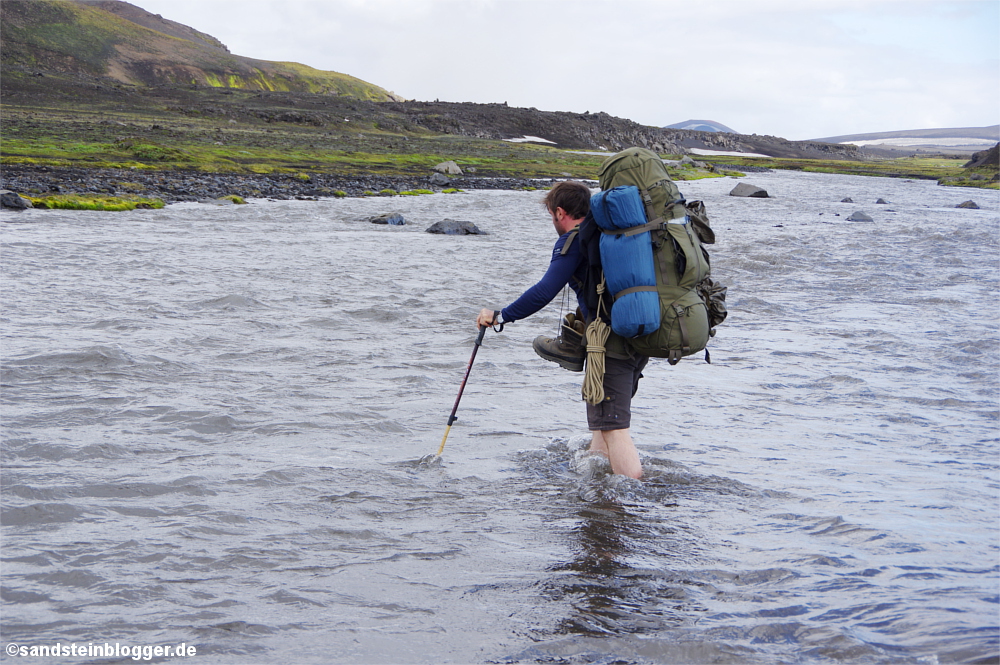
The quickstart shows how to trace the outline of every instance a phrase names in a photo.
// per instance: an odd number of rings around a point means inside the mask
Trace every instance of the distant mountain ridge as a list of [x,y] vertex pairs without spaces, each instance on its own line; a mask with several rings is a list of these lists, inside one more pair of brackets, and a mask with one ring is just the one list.
[[738,132],[720,123],[714,121],[708,120],[691,119],[685,121],[665,126],[665,129],[677,129],[693,131],[720,132],[737,134]]
[[46,71],[104,76],[125,83],[144,86],[197,84],[215,87],[343,95],[373,101],[391,101],[400,99],[383,88],[342,73],[318,70],[299,63],[263,61],[233,54],[216,38],[119,0],[4,0],[0,5],[0,61],[5,66],[16,66]]
[[833,143],[842,143],[852,141],[873,141],[881,139],[903,139],[918,138],[934,139],[957,138],[971,138],[995,141],[1000,141],[1000,124],[982,127],[948,128],[939,128],[912,130],[904,130],[859,134],[845,135],[812,139],[814,141]]

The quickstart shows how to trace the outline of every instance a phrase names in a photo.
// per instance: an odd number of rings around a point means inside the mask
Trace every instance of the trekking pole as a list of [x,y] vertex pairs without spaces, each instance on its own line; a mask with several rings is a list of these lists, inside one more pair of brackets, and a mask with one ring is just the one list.
[[443,451],[449,433],[453,423],[457,420],[456,413],[477,352],[483,341],[487,326],[481,325],[479,329],[479,333],[462,382],[455,403],[448,420],[446,429],[439,448],[436,456],[440,457]]

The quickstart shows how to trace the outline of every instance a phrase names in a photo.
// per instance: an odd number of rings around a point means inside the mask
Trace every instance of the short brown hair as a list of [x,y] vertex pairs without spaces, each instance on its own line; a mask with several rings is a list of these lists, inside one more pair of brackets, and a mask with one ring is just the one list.
[[549,212],[554,212],[558,208],[562,208],[571,218],[576,219],[585,217],[589,211],[591,194],[589,188],[581,182],[570,180],[560,182],[553,186],[544,198],[544,203]]

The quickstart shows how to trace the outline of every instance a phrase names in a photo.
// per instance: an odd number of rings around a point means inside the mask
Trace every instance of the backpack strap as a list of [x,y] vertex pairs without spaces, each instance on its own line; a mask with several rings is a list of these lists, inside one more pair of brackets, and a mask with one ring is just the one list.
[[[579,234],[579,225],[576,226],[568,232],[568,236],[563,246],[560,251],[560,256],[565,256],[568,252],[574,240],[576,240]],[[578,291],[584,287],[583,282],[574,275],[570,277],[570,281],[575,285],[574,290]]]
[[650,224],[657,224],[663,221],[662,217],[656,213],[653,207],[653,202],[648,190],[644,188],[640,188],[639,191],[643,201],[646,211],[646,216]]
[[560,256],[565,256],[568,252],[573,242],[577,237],[579,233],[579,225],[578,225],[572,229],[568,232],[568,236],[560,252]]
[[661,218],[645,224],[624,229],[617,229],[609,230],[601,229],[602,233],[608,235],[623,235],[627,237],[640,234],[649,231],[665,230],[665,224],[672,224],[683,225],[687,224],[687,217],[676,220],[664,221]]
[[[671,210],[669,217],[665,222],[661,216],[651,220],[646,226],[655,224],[651,230],[657,233],[656,245],[657,249],[654,253],[663,283],[672,286],[678,285],[681,275],[670,270],[664,252],[658,243],[663,243],[669,236],[675,255],[675,262],[678,254],[684,255],[667,230],[667,224],[687,225],[689,220],[687,214],[686,201],[683,197],[667,202],[663,209],[664,214]],[[652,199],[647,190],[640,190],[647,208],[647,217],[652,218]],[[681,204],[684,214],[679,217],[670,216],[675,214],[674,208],[675,204]],[[688,346],[686,332],[682,330],[684,345]],[[651,186],[653,187],[661,186],[667,181],[661,180]]]
[[[647,218],[651,221],[655,221],[662,218],[654,211],[652,199],[647,189],[640,188],[640,193],[643,199],[646,208]],[[684,208],[685,216],[686,214],[686,200],[683,197],[666,202],[663,211],[671,210],[676,204],[681,204]],[[650,189],[657,187],[661,187],[669,180],[661,180],[651,184]]]
[[655,286],[636,286],[634,287],[630,287],[618,292],[613,295],[613,301],[616,301],[620,298],[630,293],[650,291],[653,292],[658,292],[657,287]]
[[673,307],[678,315],[676,320],[678,322],[681,335],[681,349],[671,349],[667,358],[669,365],[676,365],[683,356],[691,353],[690,342],[690,338],[685,320],[686,314],[683,308],[674,302]]

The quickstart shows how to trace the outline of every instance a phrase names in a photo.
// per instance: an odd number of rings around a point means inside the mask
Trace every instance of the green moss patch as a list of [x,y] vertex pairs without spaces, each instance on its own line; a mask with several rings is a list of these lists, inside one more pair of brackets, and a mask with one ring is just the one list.
[[116,141],[114,145],[116,149],[129,152],[138,160],[146,162],[150,161],[171,162],[191,162],[191,156],[185,151],[175,148],[165,146],[148,140],[136,137],[126,137]]
[[137,197],[86,196],[74,195],[48,195],[43,197],[37,197],[25,196],[35,208],[46,209],[113,211],[121,211],[138,209],[155,209],[164,208],[163,200]]
[[971,187],[989,189],[1000,189],[1000,182],[997,178],[996,171],[992,174],[983,174],[974,172],[957,176],[950,176],[942,178],[938,181],[938,185],[950,186]]

